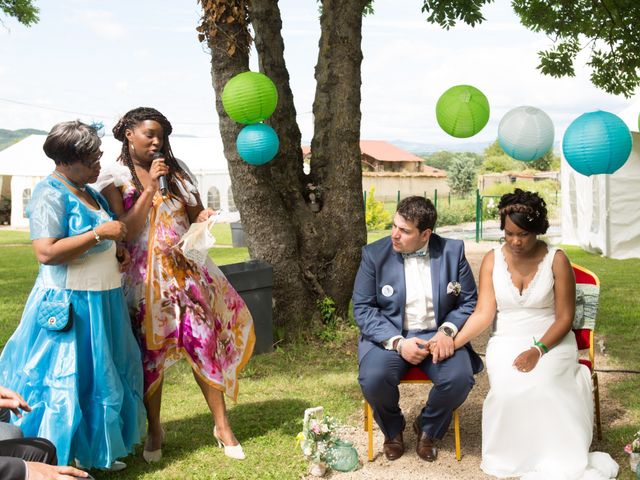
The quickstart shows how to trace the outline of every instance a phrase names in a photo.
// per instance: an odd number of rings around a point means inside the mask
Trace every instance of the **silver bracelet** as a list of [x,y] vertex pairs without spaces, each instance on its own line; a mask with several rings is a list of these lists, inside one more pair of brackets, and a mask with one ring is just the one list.
[[97,244],[101,242],[101,239],[99,235],[95,229],[92,229],[92,231],[94,235],[96,241],[96,245]]
[[396,349],[397,353],[401,356],[402,352],[402,345],[404,341],[404,338],[400,338],[397,345],[396,344]]
[[533,345],[533,347],[537,349],[539,353],[539,359],[543,356],[543,352],[541,348],[537,345]]

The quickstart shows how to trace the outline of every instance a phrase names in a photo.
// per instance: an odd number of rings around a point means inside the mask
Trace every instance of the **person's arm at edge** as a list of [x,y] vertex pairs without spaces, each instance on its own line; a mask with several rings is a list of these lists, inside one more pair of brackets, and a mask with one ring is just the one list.
[[542,337],[536,340],[541,342],[550,349],[562,340],[567,333],[571,330],[575,314],[575,309],[576,287],[574,274],[569,260],[563,251],[557,250],[554,256],[552,267],[554,278],[555,312],[555,320]]
[[463,327],[456,336],[454,340],[454,346],[456,349],[460,348],[483,332],[492,322],[495,316],[497,307],[496,303],[492,277],[494,260],[494,254],[493,250],[486,254],[482,261],[479,278],[479,290],[478,301],[475,310],[467,319]]

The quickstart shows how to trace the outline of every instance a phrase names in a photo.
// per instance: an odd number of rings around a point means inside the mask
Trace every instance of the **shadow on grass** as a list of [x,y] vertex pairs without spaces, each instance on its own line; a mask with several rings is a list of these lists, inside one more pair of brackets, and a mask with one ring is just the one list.
[[[92,471],[92,475],[97,479],[133,479],[145,476],[145,478],[168,478],[161,471],[172,468],[172,464],[189,463],[192,458],[198,458],[198,462],[201,466],[203,461],[212,465],[230,462],[240,468],[261,460],[255,454],[266,449],[277,449],[279,454],[290,454],[292,442],[302,426],[302,415],[305,409],[310,407],[311,403],[298,399],[284,399],[246,403],[231,407],[228,412],[229,419],[237,439],[243,446],[247,455],[247,461],[239,463],[225,458],[221,451],[214,453],[217,445],[212,433],[213,426],[210,414],[200,414],[180,419],[163,422],[166,434],[162,460],[154,464],[146,464],[142,458],[142,446],[137,447],[135,453],[124,459],[128,466],[126,470],[119,472],[110,472]],[[185,472],[183,478],[191,478],[196,472]]]

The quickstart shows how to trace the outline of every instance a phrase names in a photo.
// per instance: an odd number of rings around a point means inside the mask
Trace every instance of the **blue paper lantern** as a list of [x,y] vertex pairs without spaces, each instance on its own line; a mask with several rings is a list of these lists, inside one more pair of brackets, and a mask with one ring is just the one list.
[[630,154],[632,147],[632,139],[630,131],[622,119],[611,113],[604,111],[596,111],[583,114],[573,121],[564,134],[562,147],[565,158],[571,167],[578,172],[586,176],[597,174],[612,174],[624,165]]
[[268,125],[261,123],[245,126],[238,135],[236,144],[238,153],[243,160],[251,165],[262,165],[272,160],[278,152],[279,146],[279,140],[275,131]]
[[539,159],[547,153],[552,147],[554,138],[554,126],[548,115],[538,108],[529,106],[519,106],[507,112],[499,124],[498,135],[499,144],[505,152],[514,159],[527,162]]

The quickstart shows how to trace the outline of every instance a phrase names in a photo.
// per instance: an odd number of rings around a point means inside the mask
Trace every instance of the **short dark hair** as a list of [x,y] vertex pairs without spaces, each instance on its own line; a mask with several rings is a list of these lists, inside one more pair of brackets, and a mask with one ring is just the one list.
[[421,232],[425,231],[427,229],[434,229],[437,219],[437,213],[435,207],[431,201],[420,196],[410,196],[402,200],[398,205],[396,212],[401,215],[404,219],[413,222]]
[[65,164],[67,165],[85,161],[94,154],[100,150],[101,141],[96,130],[92,127],[77,120],[58,123],[52,127],[43,145],[43,149],[45,153],[49,158],[53,159],[56,165]]
[[546,201],[535,192],[531,192],[516,188],[514,192],[506,194],[502,196],[498,205],[500,216],[500,228],[504,230],[507,216],[520,228],[526,231],[537,234],[545,234],[549,226],[547,215]]

